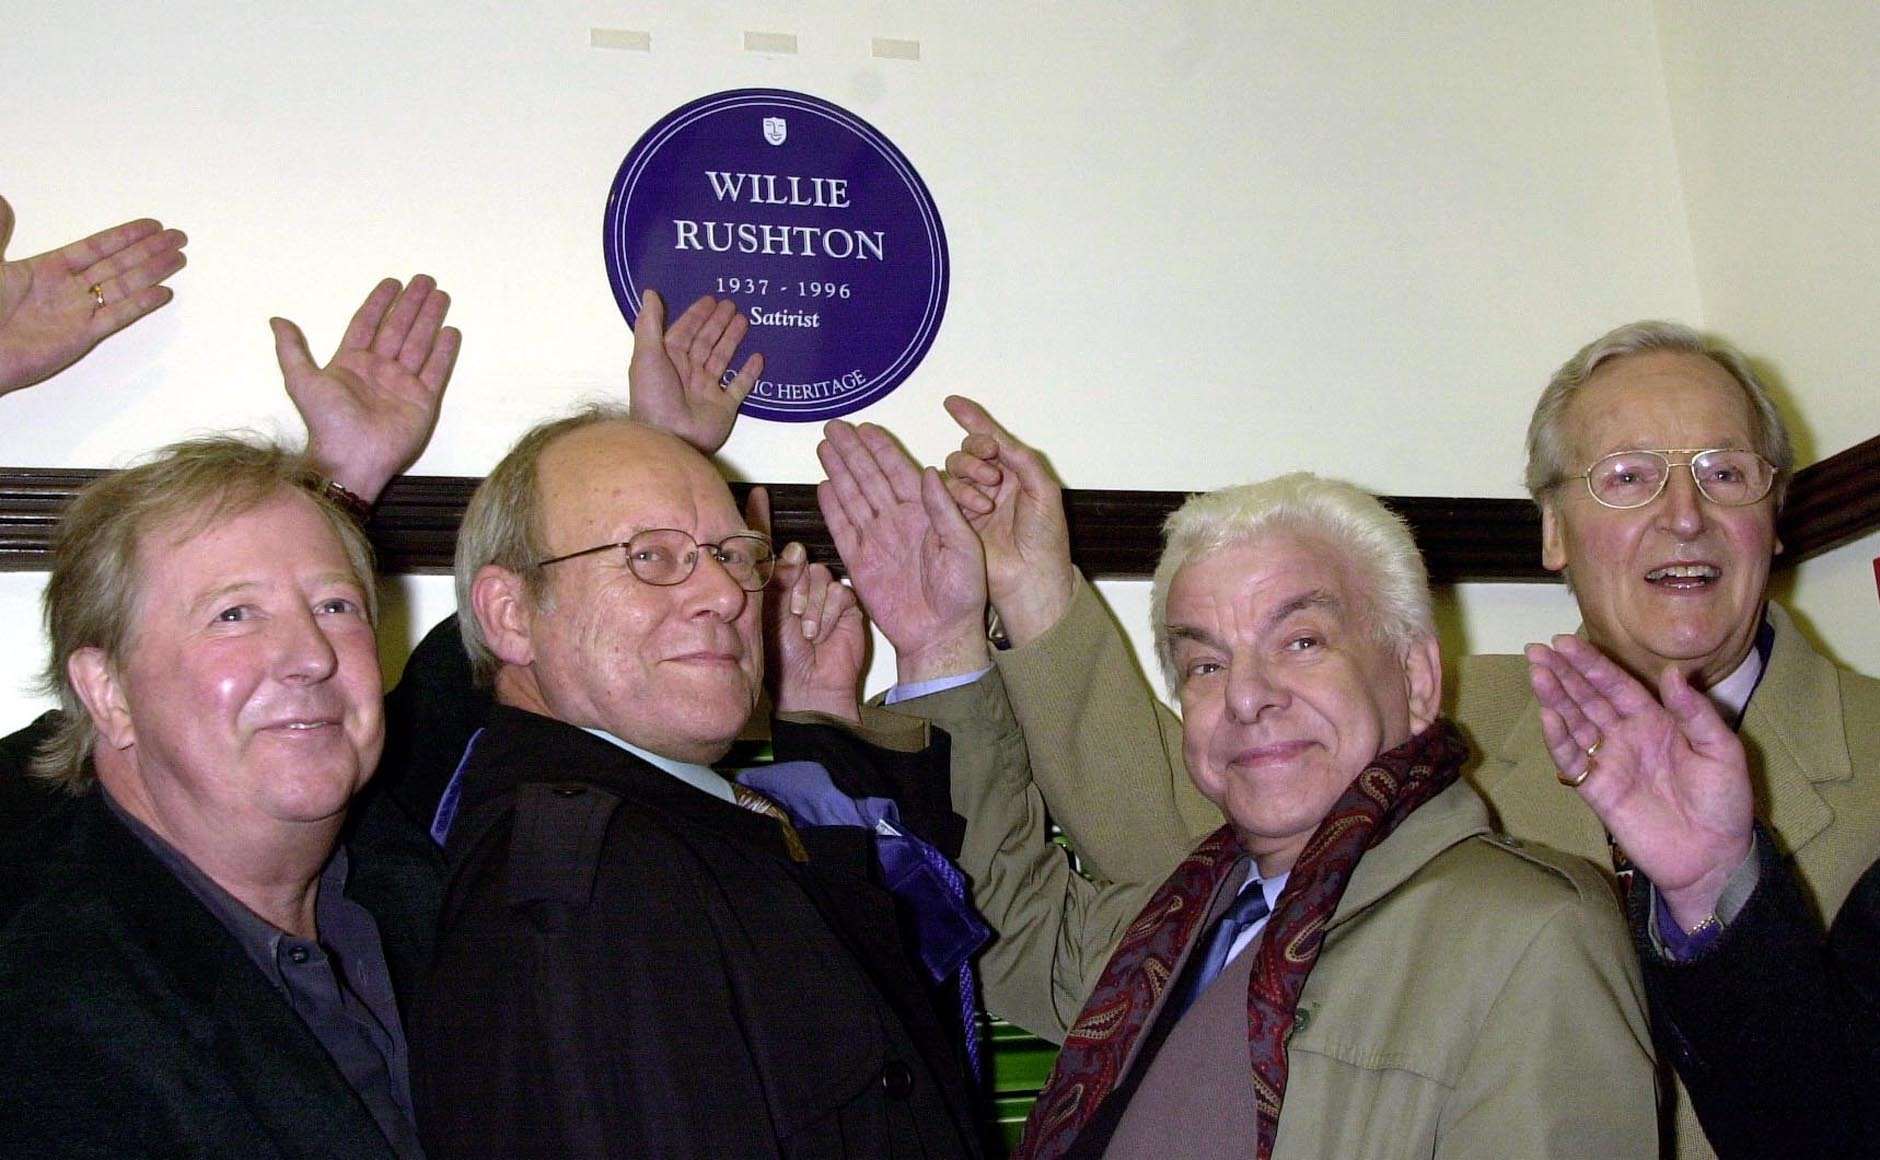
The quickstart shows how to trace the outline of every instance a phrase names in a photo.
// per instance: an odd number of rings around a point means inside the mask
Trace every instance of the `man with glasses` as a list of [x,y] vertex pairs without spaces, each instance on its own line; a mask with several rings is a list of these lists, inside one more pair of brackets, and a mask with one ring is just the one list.
[[[1707,696],[1749,749],[1761,815],[1822,913],[1832,914],[1880,847],[1880,682],[1836,667],[1812,648],[1766,591],[1771,560],[1780,549],[1774,519],[1794,460],[1787,431],[1767,391],[1739,352],[1679,325],[1646,321],[1617,329],[1583,348],[1556,373],[1537,405],[1529,430],[1528,485],[1542,512],[1544,564],[1566,577],[1583,614],[1585,639],[1647,687],[1660,687],[1669,669]],[[1476,657],[1465,662],[1457,707],[1486,753],[1475,776],[1508,828],[1627,870],[1598,816],[1553,784],[1554,776],[1573,786],[1597,777],[1597,753],[1559,770],[1545,743],[1546,714],[1533,695],[1526,658]],[[1704,898],[1675,900],[1694,919],[1728,923],[1729,872],[1754,869],[1746,834],[1705,874]],[[1600,739],[1588,733],[1580,748],[1597,750]],[[1659,883],[1667,891],[1695,883]]]
[[677,437],[600,406],[529,431],[479,487],[460,528],[456,566],[461,633],[479,682],[492,686],[496,703],[471,741],[433,829],[445,845],[450,877],[432,973],[411,1017],[414,1098],[428,1156],[977,1156],[959,993],[941,986],[876,870],[874,838],[883,823],[957,853],[962,824],[950,811],[944,740],[930,744],[921,722],[882,715],[863,740],[857,694],[866,633],[852,593],[792,550],[776,623],[779,711],[812,715],[776,722],[768,786],[819,779],[843,799],[892,799],[899,807],[866,827],[795,813],[712,770],[749,722],[763,683],[762,593],[777,564],[767,537],[748,526],[711,462]]
[[[1709,792],[1676,798],[1677,828],[1628,825],[1643,795],[1600,792],[1600,724],[1585,717],[1570,731],[1556,708],[1533,695],[1559,689],[1558,678],[1521,656],[1469,658],[1463,665],[1456,710],[1485,752],[1474,778],[1509,830],[1609,864],[1624,878],[1634,862],[1651,873],[1630,895],[1661,1045],[1683,1079],[1676,1097],[1676,1154],[1684,1158],[1714,1155],[1695,1112],[1715,1123],[1721,1069],[1760,1068],[1767,1057],[1694,1056],[1689,1029],[1668,1016],[1667,992],[1697,978],[1756,889],[1764,861],[1794,875],[1805,906],[1822,916],[1836,915],[1880,847],[1880,682],[1840,668],[1814,650],[1766,591],[1771,558],[1781,550],[1774,523],[1794,459],[1788,434],[1767,390],[1738,351],[1680,325],[1646,321],[1618,328],[1583,348],[1558,371],[1538,402],[1529,430],[1527,483],[1542,512],[1544,565],[1564,574],[1582,611],[1584,638],[1633,678],[1671,702],[1686,685],[1704,694],[1744,745],[1761,835],[1716,820],[1732,814]],[[1772,1011],[1788,997],[1773,992],[1766,1001]]]

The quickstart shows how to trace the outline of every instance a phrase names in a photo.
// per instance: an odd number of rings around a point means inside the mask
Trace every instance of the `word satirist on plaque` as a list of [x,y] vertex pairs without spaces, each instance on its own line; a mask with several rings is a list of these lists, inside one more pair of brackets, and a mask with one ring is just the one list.
[[949,261],[942,222],[925,184],[898,148],[866,121],[827,101],[787,90],[741,89],[705,96],[670,113],[639,138],[619,168],[608,199],[603,239],[609,277],[620,308],[630,324],[637,319],[646,288],[658,290],[674,314],[702,294],[733,298],[752,324],[733,370],[749,351],[765,355],[765,373],[743,405],[743,413],[784,421],[818,421],[857,411],[900,385],[929,350],[945,312]]

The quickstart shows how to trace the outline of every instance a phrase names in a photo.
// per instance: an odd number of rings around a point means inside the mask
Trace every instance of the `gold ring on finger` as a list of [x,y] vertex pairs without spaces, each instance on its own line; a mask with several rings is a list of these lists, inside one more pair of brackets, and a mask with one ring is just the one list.
[[106,301],[104,293],[100,284],[93,283],[88,287],[88,291],[94,303],[95,309],[101,309],[105,307]]

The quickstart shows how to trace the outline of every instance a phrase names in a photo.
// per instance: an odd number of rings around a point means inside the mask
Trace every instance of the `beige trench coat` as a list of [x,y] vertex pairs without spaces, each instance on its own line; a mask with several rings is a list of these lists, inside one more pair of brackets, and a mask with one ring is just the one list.
[[[1649,1156],[1655,1154],[1653,1065],[1638,973],[1620,917],[1599,874],[1580,860],[1492,835],[1486,806],[1460,782],[1434,799],[1364,858],[1327,930],[1324,950],[1305,989],[1289,1051],[1291,1076],[1275,1155],[1297,1157]],[[930,719],[953,735],[953,806],[970,821],[961,863],[975,884],[975,898],[1001,936],[980,963],[990,1009],[1043,1035],[1061,1040],[1122,926],[1134,917],[1172,863],[1153,881],[1091,881],[1077,875],[1046,835],[1043,797],[1030,781],[1025,743],[996,672],[972,686],[896,706]],[[1172,1138],[1202,1125],[1171,1125]]]

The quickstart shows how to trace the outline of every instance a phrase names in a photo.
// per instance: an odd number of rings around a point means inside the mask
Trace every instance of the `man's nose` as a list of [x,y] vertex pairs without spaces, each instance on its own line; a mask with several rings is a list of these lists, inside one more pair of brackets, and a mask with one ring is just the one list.
[[736,618],[742,611],[750,596],[737,582],[712,550],[701,546],[692,574],[684,583],[689,599],[695,603],[694,612],[711,612],[728,621]]
[[337,653],[316,615],[309,609],[277,619],[279,638],[277,665],[282,680],[315,684],[332,676],[337,667]]
[[1285,692],[1274,681],[1264,665],[1251,660],[1235,659],[1230,663],[1227,687],[1227,708],[1235,720],[1252,724],[1267,708],[1284,703]]
[[1707,519],[1705,508],[1710,501],[1703,496],[1688,465],[1680,464],[1672,467],[1660,503],[1658,514],[1659,522],[1670,531],[1681,538],[1692,538],[1704,529]]

